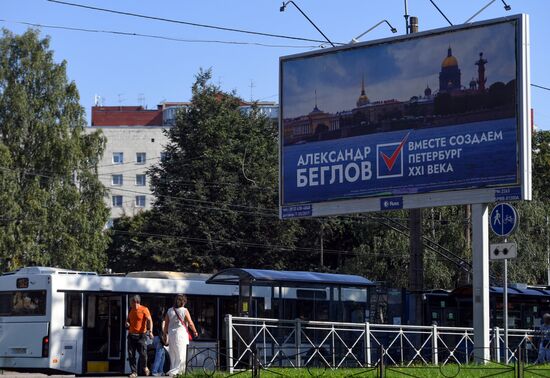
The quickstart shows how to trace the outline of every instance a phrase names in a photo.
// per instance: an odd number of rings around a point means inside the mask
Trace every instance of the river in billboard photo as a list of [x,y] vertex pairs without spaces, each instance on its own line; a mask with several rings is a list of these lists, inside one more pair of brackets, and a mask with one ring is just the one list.
[[507,21],[498,23],[424,36],[321,53],[281,59],[281,152],[282,204],[321,202],[342,199],[480,188],[492,186],[517,185],[519,178],[518,114],[516,82],[517,68],[517,21]]

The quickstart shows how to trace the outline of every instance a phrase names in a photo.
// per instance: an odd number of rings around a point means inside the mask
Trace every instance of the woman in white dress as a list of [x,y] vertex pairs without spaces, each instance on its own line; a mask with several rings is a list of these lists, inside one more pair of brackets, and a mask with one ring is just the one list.
[[189,343],[189,336],[188,332],[192,332],[193,337],[197,337],[198,333],[192,320],[188,310],[184,306],[187,302],[186,296],[181,294],[176,296],[173,307],[168,310],[165,316],[164,327],[164,334],[168,341],[169,347],[169,352],[171,367],[168,373],[171,376],[185,373],[187,353],[187,346]]

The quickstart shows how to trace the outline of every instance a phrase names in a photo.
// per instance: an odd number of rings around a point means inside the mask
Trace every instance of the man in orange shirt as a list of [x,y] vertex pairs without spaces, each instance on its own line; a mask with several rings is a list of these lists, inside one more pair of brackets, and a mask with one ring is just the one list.
[[150,373],[147,367],[147,360],[146,341],[149,336],[152,340],[153,334],[153,322],[149,311],[147,307],[140,304],[141,300],[139,295],[134,295],[131,299],[131,309],[128,315],[126,326],[128,330],[128,358],[131,371],[130,378],[134,378],[137,377],[136,351],[139,355],[140,370],[144,372],[147,377]]

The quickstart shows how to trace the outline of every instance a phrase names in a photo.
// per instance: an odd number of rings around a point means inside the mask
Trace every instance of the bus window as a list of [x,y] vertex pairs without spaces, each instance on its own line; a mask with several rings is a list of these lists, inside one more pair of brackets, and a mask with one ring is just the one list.
[[1,293],[0,294],[0,316],[2,316],[11,315],[12,299],[12,294],[3,292]]
[[189,296],[188,308],[191,316],[199,333],[199,337],[204,340],[215,339],[217,335],[216,312],[216,299],[211,297],[201,296]]
[[45,315],[46,311],[46,291],[18,291],[14,292],[0,292],[0,316],[36,316]]
[[82,308],[82,295],[79,293],[65,293],[65,326],[82,326],[81,310]]

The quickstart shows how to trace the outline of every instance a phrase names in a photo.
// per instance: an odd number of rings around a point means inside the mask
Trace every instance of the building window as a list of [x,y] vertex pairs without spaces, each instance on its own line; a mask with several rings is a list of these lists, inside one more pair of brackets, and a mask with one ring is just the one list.
[[113,195],[112,198],[112,203],[113,207],[122,207],[123,201],[123,196],[121,195]]
[[114,152],[113,155],[113,164],[123,164],[124,160],[123,156],[123,152]]
[[144,174],[136,174],[136,185],[139,186],[145,186],[146,184],[146,175]]
[[112,177],[112,185],[120,186],[123,185],[123,175],[121,174],[113,174]]
[[167,152],[161,152],[160,157],[161,162],[167,161],[169,158],[169,153]]
[[141,208],[145,207],[146,196],[144,195],[140,195],[136,196],[136,207],[141,207]]
[[146,160],[146,153],[144,152],[140,152],[136,153],[136,160],[137,164],[145,164]]

